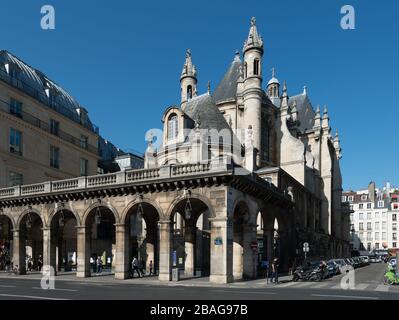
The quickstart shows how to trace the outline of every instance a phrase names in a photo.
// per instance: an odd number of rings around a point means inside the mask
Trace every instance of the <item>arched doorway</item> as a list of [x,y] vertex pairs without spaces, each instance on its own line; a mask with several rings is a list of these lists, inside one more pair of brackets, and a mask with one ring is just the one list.
[[62,209],[55,213],[50,222],[51,233],[51,258],[53,266],[57,272],[63,271],[64,272],[76,271],[77,265],[77,221],[75,216],[70,210]]
[[116,238],[115,227],[116,219],[114,213],[106,206],[99,205],[91,209],[86,218],[84,225],[86,228],[86,235],[85,259],[90,261],[85,261],[85,263],[90,265],[90,270],[87,275],[109,274],[114,272],[115,254],[115,242]]
[[178,268],[186,278],[195,277],[206,277],[210,275],[210,220],[210,210],[205,202],[187,192],[186,197],[175,204],[170,217],[172,226],[172,268]]
[[0,215],[0,271],[8,271],[11,269],[11,265],[13,254],[13,233],[12,235],[13,225],[11,219],[5,215]]
[[19,250],[19,262],[18,267],[21,274],[28,272],[40,272],[43,265],[43,223],[41,218],[39,214],[32,211],[30,211],[23,215],[19,223]]
[[[127,262],[129,263],[130,276],[135,276],[132,272],[132,262],[134,257],[138,259],[140,267],[141,265],[145,271],[146,275],[157,275],[159,268],[159,243],[158,230],[159,214],[156,208],[151,204],[145,201],[141,201],[131,207],[126,215],[125,222],[127,236],[128,258]],[[152,270],[149,269],[152,265]]]

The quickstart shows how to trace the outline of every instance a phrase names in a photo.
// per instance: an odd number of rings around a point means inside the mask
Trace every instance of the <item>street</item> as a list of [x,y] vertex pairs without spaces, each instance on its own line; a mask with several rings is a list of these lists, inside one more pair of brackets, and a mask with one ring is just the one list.
[[74,275],[55,277],[55,290],[45,290],[41,288],[40,275],[22,276],[10,276],[4,273],[0,277],[0,300],[7,300],[23,299],[32,300],[163,300],[280,300],[302,300],[374,300],[399,299],[399,288],[382,285],[382,279],[387,265],[380,263],[355,270],[355,290],[342,290],[340,284],[343,274],[320,282],[299,282],[283,281],[279,284],[266,284],[265,279],[241,282],[225,285],[215,285],[199,280],[186,280],[178,282],[160,283],[155,278],[133,279],[122,281],[114,280],[112,276],[82,279],[77,279]]

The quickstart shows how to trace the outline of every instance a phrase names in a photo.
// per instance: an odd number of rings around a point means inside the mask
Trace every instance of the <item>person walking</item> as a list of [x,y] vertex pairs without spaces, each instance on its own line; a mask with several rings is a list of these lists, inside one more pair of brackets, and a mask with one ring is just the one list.
[[274,258],[272,264],[272,281],[270,282],[273,282],[277,284],[278,282],[278,266],[279,268],[278,258]]
[[41,272],[43,265],[43,260],[41,255],[40,254],[37,262],[38,270],[40,272]]
[[140,277],[141,277],[138,266],[138,261],[136,257],[134,257],[132,261],[132,270],[133,268],[132,275],[133,279],[134,277],[134,272],[136,271],[140,279]]
[[153,270],[153,262],[154,261],[150,260],[149,265],[149,275],[154,275]]
[[100,256],[98,256],[97,261],[97,273],[101,274],[102,272],[103,262]]

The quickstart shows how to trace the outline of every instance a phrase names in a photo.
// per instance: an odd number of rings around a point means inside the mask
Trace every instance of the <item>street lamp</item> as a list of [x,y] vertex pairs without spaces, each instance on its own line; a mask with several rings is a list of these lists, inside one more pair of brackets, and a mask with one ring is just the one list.
[[31,215],[32,214],[28,213],[26,224],[26,226],[29,230],[32,226],[32,220]]
[[190,191],[187,191],[186,194],[187,199],[184,211],[185,212],[185,216],[186,220],[190,220],[190,219],[192,215],[192,206],[190,200]]
[[62,209],[61,211],[61,215],[58,222],[59,222],[59,226],[62,227],[64,226],[65,222],[64,213]]
[[139,202],[138,204],[137,215],[140,219],[141,218],[143,217],[144,213],[142,205],[143,196],[141,195],[138,196]]
[[97,207],[95,217],[95,222],[98,226],[101,222],[101,213],[99,207]]

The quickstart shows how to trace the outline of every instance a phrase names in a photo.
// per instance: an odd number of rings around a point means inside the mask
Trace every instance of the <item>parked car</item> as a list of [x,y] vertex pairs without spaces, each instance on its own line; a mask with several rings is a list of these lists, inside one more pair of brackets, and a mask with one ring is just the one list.
[[346,263],[344,259],[332,259],[331,261],[335,262],[339,267],[340,273],[344,274],[348,272],[349,271],[351,266]]
[[329,260],[327,263],[328,269],[328,273],[329,277],[332,277],[336,275],[340,274],[340,269],[338,264],[332,260]]
[[377,257],[375,256],[370,256],[369,258],[369,262],[372,263],[376,263],[377,261]]
[[369,257],[367,256],[362,256],[359,258],[363,259],[365,265],[369,265]]
[[363,267],[364,265],[364,261],[359,257],[353,257],[352,259],[354,262],[354,268],[356,268]]

